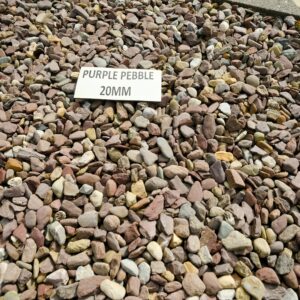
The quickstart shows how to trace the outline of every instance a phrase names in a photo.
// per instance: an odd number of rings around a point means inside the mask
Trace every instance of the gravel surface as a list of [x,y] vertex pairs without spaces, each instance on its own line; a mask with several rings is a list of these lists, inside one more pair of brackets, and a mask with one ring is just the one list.
[[[0,300],[60,299],[167,300],[224,300],[239,299],[297,300],[300,289],[300,173],[299,169],[300,149],[300,50],[299,25],[293,17],[278,18],[265,16],[230,4],[217,5],[209,2],[149,0],[135,1],[37,1],[0,0],[0,277]],[[73,94],[79,71],[82,66],[162,69],[163,73],[162,100],[159,104],[98,101],[74,101]]]

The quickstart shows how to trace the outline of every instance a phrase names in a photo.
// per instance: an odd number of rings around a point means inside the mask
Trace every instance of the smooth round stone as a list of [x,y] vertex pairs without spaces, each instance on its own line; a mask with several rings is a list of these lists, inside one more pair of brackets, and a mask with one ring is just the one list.
[[219,26],[220,31],[225,32],[229,29],[229,23],[227,21],[223,21]]
[[120,218],[126,218],[128,214],[128,209],[124,206],[115,206],[110,208],[110,213]]
[[98,57],[94,57],[92,63],[93,61],[93,64],[97,67],[106,67],[107,65],[107,61],[106,63],[105,59]]
[[148,124],[150,123],[148,119],[143,116],[139,116],[135,118],[134,122],[135,126],[139,127],[140,128],[147,128]]
[[195,88],[191,87],[187,88],[187,90],[188,94],[192,97],[197,97],[197,90]]
[[201,101],[199,99],[191,98],[190,99],[188,102],[188,106],[190,107],[191,106],[197,106],[201,105]]
[[151,271],[150,265],[145,262],[141,262],[143,263],[139,264],[138,269],[139,267],[139,278],[141,282],[141,284],[146,284],[148,281],[149,283]]
[[147,251],[150,253],[152,257],[159,261],[162,260],[163,254],[161,247],[157,242],[153,241],[151,241],[147,246]]
[[52,190],[55,195],[59,198],[61,198],[63,194],[64,185],[65,179],[62,177],[61,177],[55,181],[52,186]]
[[282,300],[297,300],[299,299],[296,293],[293,289],[289,288],[286,291],[285,295],[282,298]]
[[247,75],[246,82],[246,83],[250,85],[255,87],[259,86],[260,82],[259,78],[257,76],[253,75],[249,75],[248,77]]
[[235,290],[233,289],[223,289],[218,292],[217,297],[220,300],[232,300],[234,298],[235,294]]
[[117,216],[113,215],[109,215],[104,218],[103,223],[104,228],[108,231],[115,231],[120,225],[120,220]]
[[254,251],[258,253],[258,255],[262,258],[264,258],[270,255],[271,251],[270,247],[266,240],[262,238],[258,238],[253,241],[253,243]]
[[225,275],[220,277],[219,276],[218,281],[220,285],[223,289],[227,289],[236,288],[236,283],[234,279],[231,275]]
[[125,272],[133,276],[138,276],[139,272],[138,266],[136,264],[133,260],[129,259],[124,259],[121,261],[121,265]]
[[3,300],[19,300],[20,298],[17,292],[13,291],[10,291],[8,292],[4,295]]
[[143,111],[143,117],[144,117],[149,120],[153,119],[153,117],[157,115],[157,111],[154,109],[150,107],[146,107]]
[[266,167],[274,168],[276,166],[276,162],[274,158],[270,156],[266,156],[261,159],[264,165],[268,166]]
[[50,233],[57,242],[59,245],[63,245],[65,243],[66,239],[66,235],[64,227],[57,221],[56,221],[47,226]]
[[157,140],[157,144],[161,151],[164,156],[170,159],[170,158],[174,157],[174,155],[172,149],[169,144],[167,140],[161,137],[158,137]]
[[115,282],[108,279],[106,279],[100,284],[100,288],[103,293],[108,297],[113,300],[120,300],[124,299],[126,292],[125,288],[121,285]]
[[185,125],[184,125],[180,127],[180,131],[182,135],[186,138],[189,138],[195,135],[195,132],[192,128]]
[[93,205],[97,208],[101,206],[102,205],[103,197],[103,193],[97,190],[94,190],[92,194],[91,194],[89,198]]
[[245,278],[244,278],[241,283],[242,286],[248,294],[249,294],[254,298],[257,300],[261,300],[264,296],[265,290],[265,288],[262,282],[257,277],[253,276],[249,276]]

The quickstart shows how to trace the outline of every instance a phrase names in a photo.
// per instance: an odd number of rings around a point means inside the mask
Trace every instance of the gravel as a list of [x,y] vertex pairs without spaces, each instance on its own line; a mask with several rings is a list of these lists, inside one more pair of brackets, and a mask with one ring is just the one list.
[[[0,5],[0,163],[0,233],[0,299],[9,299],[164,299],[217,300],[244,299],[298,299],[300,271],[300,172],[299,168],[300,72],[300,52],[299,23],[292,17],[270,17],[227,3],[217,4],[210,1],[162,1],[85,1],[81,2],[44,0],[33,3],[27,1],[1,0]],[[162,69],[162,95],[160,103],[74,100],[74,89],[82,66],[91,67]]]

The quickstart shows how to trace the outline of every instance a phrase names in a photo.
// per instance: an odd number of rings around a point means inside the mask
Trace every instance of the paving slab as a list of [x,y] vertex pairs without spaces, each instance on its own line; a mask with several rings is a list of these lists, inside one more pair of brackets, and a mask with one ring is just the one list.
[[[237,4],[258,10],[274,15],[292,15],[300,18],[300,0],[227,0],[226,2]],[[217,1],[220,2],[225,2],[223,1]]]

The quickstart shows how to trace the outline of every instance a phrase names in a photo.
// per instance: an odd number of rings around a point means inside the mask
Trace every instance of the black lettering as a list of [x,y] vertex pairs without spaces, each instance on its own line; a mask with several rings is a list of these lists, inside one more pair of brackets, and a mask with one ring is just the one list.
[[105,86],[100,86],[100,90],[102,87],[102,90],[100,91],[100,95],[105,96],[105,92],[104,94],[105,90]]
[[126,73],[127,72],[123,71],[121,73],[121,79],[125,78],[126,77]]
[[150,74],[149,79],[152,80],[154,79],[154,73],[152,72],[148,73]]
[[111,90],[113,89],[109,86],[107,87],[106,88],[106,95],[109,96],[111,95]]
[[90,78],[94,78],[96,75],[96,71],[94,70],[90,71],[89,72],[89,76]]
[[124,87],[106,86],[100,86],[100,95],[103,96],[131,96],[131,87]]
[[122,96],[130,96],[131,94],[131,87],[127,87],[126,89],[126,87],[122,87]]
[[104,78],[108,75],[108,71],[103,71],[103,74],[102,79],[106,79]]
[[139,80],[142,80],[143,78],[143,72],[139,72],[138,77]]
[[137,72],[132,72],[132,79],[134,80],[138,78],[138,76]]
[[89,71],[88,70],[84,70],[83,75],[83,79],[87,74],[88,76]]
[[113,87],[112,90],[112,95],[115,96],[119,96],[121,92],[121,87],[115,88],[117,87]]
[[101,79],[101,70],[97,70],[96,77],[97,78]]

